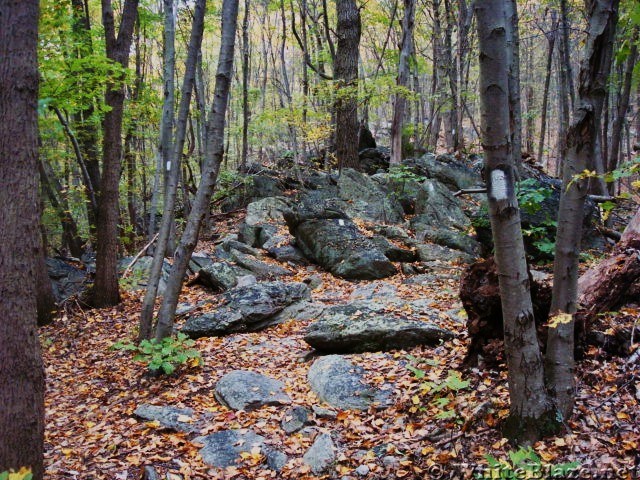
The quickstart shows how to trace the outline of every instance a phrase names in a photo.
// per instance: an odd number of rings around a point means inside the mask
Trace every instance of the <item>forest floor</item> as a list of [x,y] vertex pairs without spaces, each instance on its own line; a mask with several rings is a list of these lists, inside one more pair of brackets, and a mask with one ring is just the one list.
[[[134,338],[144,291],[126,292],[120,305],[111,309],[87,310],[71,307],[41,333],[47,377],[46,456],[47,479],[141,479],[144,465],[153,465],[164,479],[366,478],[370,479],[477,478],[475,474],[484,472],[487,478],[501,478],[498,471],[488,472],[488,454],[507,463],[512,448],[500,434],[499,425],[509,412],[505,370],[462,368],[467,346],[465,324],[443,313],[441,325],[457,334],[456,338],[437,347],[347,356],[367,370],[367,379],[372,385],[393,384],[393,405],[382,410],[340,411],[335,419],[315,418],[313,424],[319,432],[333,432],[340,450],[334,470],[323,478],[312,475],[302,458],[314,439],[301,433],[286,435],[280,426],[286,407],[265,407],[251,412],[233,411],[219,404],[213,396],[214,385],[224,374],[236,369],[252,370],[283,381],[294,405],[309,406],[319,403],[305,378],[314,353],[302,338],[308,322],[293,320],[260,332],[197,340],[205,364],[199,367],[181,367],[173,375],[154,378],[147,375],[145,365],[133,361],[130,352],[110,349],[115,342]],[[565,432],[534,444],[542,469],[566,462],[578,462],[581,470],[571,478],[638,478],[640,471],[640,366],[625,364],[625,359],[605,357],[593,348],[577,366],[577,402],[574,416],[567,423]],[[250,428],[288,455],[289,461],[279,473],[266,468],[264,456],[258,452],[246,455],[237,466],[221,470],[205,466],[199,454],[199,446],[183,434],[159,428],[158,423],[139,421],[132,413],[142,403],[183,407],[211,414],[206,433],[232,428]],[[385,280],[396,285],[401,299],[430,299],[432,308],[442,313],[460,308],[457,278],[444,277],[426,285],[405,285],[400,274]],[[313,299],[329,304],[345,300],[358,283],[343,281],[321,271],[303,268],[291,279],[300,281],[311,273],[320,273],[324,283],[312,293]],[[203,287],[195,285],[184,288],[181,300],[195,302],[214,296]],[[461,372],[459,385],[446,386],[451,369]],[[633,322],[638,312],[622,311],[618,316]],[[549,472],[525,478],[559,478]]]

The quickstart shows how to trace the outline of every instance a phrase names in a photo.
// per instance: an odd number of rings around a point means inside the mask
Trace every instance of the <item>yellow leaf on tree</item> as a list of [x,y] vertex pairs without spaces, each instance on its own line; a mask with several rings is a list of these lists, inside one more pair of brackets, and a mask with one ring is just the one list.
[[548,328],[557,328],[561,324],[567,324],[571,322],[573,318],[572,314],[566,313],[558,313],[550,318],[548,324]]

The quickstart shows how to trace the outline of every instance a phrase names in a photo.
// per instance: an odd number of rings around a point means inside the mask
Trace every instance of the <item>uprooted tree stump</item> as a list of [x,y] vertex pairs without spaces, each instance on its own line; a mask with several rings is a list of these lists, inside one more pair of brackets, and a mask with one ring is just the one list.
[[600,314],[618,309],[622,306],[632,303],[640,304],[640,207],[623,233],[620,240],[610,256],[584,273],[579,280],[578,288],[580,309],[578,313],[578,322],[585,324],[586,338],[587,342],[603,348],[605,352],[615,355],[628,355],[633,327],[609,324],[607,317]]
[[[493,257],[472,264],[461,277],[460,298],[467,313],[467,329],[471,340],[465,360],[466,366],[477,366],[480,355],[486,365],[497,365],[504,360],[503,331],[503,321],[498,279],[497,268]],[[540,341],[543,342],[546,336],[543,326],[547,319],[549,312],[551,300],[551,286],[542,280],[534,278],[529,269],[529,279],[531,287],[534,313]]]
[[[631,336],[635,326],[633,321],[626,321],[620,315],[615,325],[610,321],[612,317],[603,314],[627,305],[640,303],[640,208],[626,228],[614,250],[608,257],[584,273],[579,280],[579,309],[576,316],[576,354],[581,355],[587,345],[596,345],[604,354],[625,356],[630,354]],[[467,325],[470,342],[465,364],[469,366],[476,366],[481,355],[486,365],[498,365],[504,360],[503,323],[497,271],[495,261],[491,258],[473,264],[466,270],[461,279],[460,298],[468,316]],[[538,280],[529,269],[529,274],[534,312],[540,345],[543,352],[546,345],[546,326],[551,300],[551,284]]]

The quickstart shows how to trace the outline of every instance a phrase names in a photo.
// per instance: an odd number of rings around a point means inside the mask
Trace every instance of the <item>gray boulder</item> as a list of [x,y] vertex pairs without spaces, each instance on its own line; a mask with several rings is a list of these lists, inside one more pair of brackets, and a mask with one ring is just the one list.
[[475,257],[462,251],[449,248],[448,247],[434,244],[426,244],[416,243],[415,246],[416,252],[420,261],[425,262],[445,262],[465,264],[473,263]]
[[[454,334],[439,327],[435,324],[415,319],[389,314],[386,304],[369,301],[361,301],[345,305],[340,305],[328,308],[317,320],[308,327],[304,340],[316,350],[329,353],[359,353],[367,351],[382,351],[411,348],[418,345],[432,345],[437,344],[442,340],[447,340],[453,338]],[[421,307],[420,314],[424,318],[425,312]],[[434,321],[438,318],[434,314],[430,314]]]
[[251,452],[253,448],[258,448],[266,457],[268,466],[275,470],[281,469],[287,461],[286,455],[266,445],[264,437],[255,433],[251,430],[225,430],[212,434],[195,438],[193,442],[203,444],[203,448],[199,451],[205,464],[219,468],[226,468],[237,464],[241,458],[241,454]]
[[416,215],[423,216],[420,223],[424,223],[435,227],[452,228],[463,230],[467,229],[471,224],[470,220],[461,209],[458,201],[446,187],[441,183],[435,180],[428,179],[423,182],[416,201]]
[[389,394],[385,391],[376,390],[363,382],[364,369],[353,364],[342,356],[336,355],[329,355],[317,359],[310,368],[307,377],[312,389],[322,401],[336,408],[344,410],[366,410],[374,403],[385,407],[389,401]]
[[193,423],[194,410],[187,408],[178,408],[170,406],[158,406],[147,404],[141,404],[134,410],[134,415],[144,420],[151,421],[157,421],[162,427],[178,431],[190,433],[197,430]]
[[288,434],[293,433],[303,428],[309,421],[309,410],[303,407],[299,406],[295,406],[287,410],[281,424],[282,429]]
[[391,276],[397,272],[395,267],[384,254],[382,250],[360,232],[356,226],[342,211],[327,208],[317,212],[299,211],[289,211],[284,214],[291,233],[296,237],[296,243],[306,257],[314,261],[335,275],[349,279],[377,279]]
[[263,229],[269,237],[273,235],[274,226],[277,231],[277,225],[284,225],[282,213],[291,207],[291,201],[284,197],[268,197],[251,203],[247,207],[247,213],[244,221],[240,228],[239,239],[245,243],[252,246],[262,246],[265,235],[262,235],[262,242],[261,235]]
[[215,387],[214,394],[217,400],[224,405],[234,410],[243,410],[248,411],[257,409],[266,406],[289,404],[291,400],[284,392],[285,385],[281,382],[252,371],[245,371],[237,370],[226,374],[218,381]]
[[305,284],[296,282],[290,283],[276,282],[262,282],[240,287],[236,287],[226,292],[223,296],[223,304],[216,311],[189,318],[180,330],[192,338],[197,338],[211,336],[219,336],[239,332],[256,331],[277,323],[276,315],[288,306],[299,301],[308,299],[310,295],[309,289]]
[[194,252],[189,262],[188,269],[191,274],[196,274],[202,269],[209,266],[215,262],[215,260],[205,252]]
[[199,270],[198,281],[204,285],[215,290],[226,291],[236,286],[238,282],[238,277],[247,275],[251,275],[251,272],[238,266],[232,265],[226,262],[214,262]]
[[[120,285],[127,290],[136,290],[146,288],[148,282],[153,260],[153,256],[141,256],[136,262],[129,271],[126,277],[121,278]],[[163,295],[166,287],[166,282],[168,279],[171,268],[169,262],[165,259],[163,263],[160,280],[158,287],[158,295]],[[121,276],[134,258],[133,257],[125,257],[118,261],[118,268]]]
[[52,283],[53,292],[57,302],[61,302],[73,295],[83,292],[86,289],[88,280],[86,271],[79,268],[63,260],[55,258],[46,258],[47,273]]
[[304,462],[311,467],[311,471],[316,475],[320,475],[329,471],[335,462],[336,458],[337,449],[330,435],[323,433],[318,435],[315,441],[303,457]]
[[277,265],[274,265],[263,262],[250,255],[241,252],[231,248],[230,252],[235,262],[241,267],[254,273],[257,279],[260,280],[274,279],[278,277],[290,275],[293,273],[289,270]]
[[428,153],[416,159],[408,159],[402,162],[407,166],[416,174],[435,179],[444,184],[450,189],[454,191],[484,184],[483,183],[480,172],[464,162],[455,158],[453,155],[444,154],[436,157],[433,153]]
[[352,218],[357,218],[376,223],[402,223],[404,216],[404,212],[400,203],[380,184],[376,182],[366,174],[352,169],[343,169],[337,183],[339,198],[346,202],[345,213]]

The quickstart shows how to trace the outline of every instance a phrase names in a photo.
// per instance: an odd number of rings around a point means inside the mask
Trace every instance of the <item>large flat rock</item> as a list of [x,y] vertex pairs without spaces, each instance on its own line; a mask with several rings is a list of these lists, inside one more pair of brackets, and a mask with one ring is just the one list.
[[[388,305],[374,302],[370,301],[357,301],[349,304],[330,307],[314,322],[308,328],[304,340],[316,350],[329,353],[358,353],[368,351],[382,351],[411,348],[418,345],[432,345],[454,337],[453,333],[427,321],[399,316],[389,312]],[[422,312],[421,317],[432,317],[435,321],[436,315]]]
[[218,381],[215,387],[215,396],[217,400],[224,405],[234,410],[243,410],[248,411],[257,409],[266,406],[290,404],[292,400],[284,392],[284,384],[281,382],[255,372],[237,370],[226,374]]
[[192,338],[212,336],[220,336],[232,333],[253,331],[257,331],[282,321],[277,315],[288,306],[311,297],[308,285],[297,282],[286,283],[278,281],[272,282],[262,282],[249,285],[236,287],[226,292],[223,296],[223,304],[216,311],[189,318],[180,330]]
[[219,468],[226,468],[237,464],[241,459],[241,454],[250,452],[254,449],[257,449],[266,456],[268,466],[273,470],[280,470],[287,461],[287,457],[283,453],[265,445],[265,437],[257,434],[251,430],[225,430],[208,435],[195,438],[193,442],[203,444],[203,448],[199,451],[205,464]]

